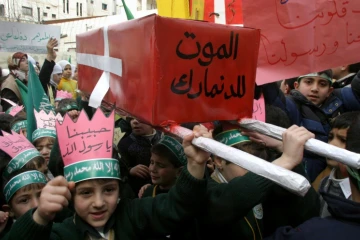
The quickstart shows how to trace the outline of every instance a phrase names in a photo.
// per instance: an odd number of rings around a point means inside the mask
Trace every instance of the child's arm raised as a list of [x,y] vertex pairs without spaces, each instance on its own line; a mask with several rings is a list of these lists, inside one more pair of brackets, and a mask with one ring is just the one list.
[[184,151],[187,156],[188,163],[186,168],[183,169],[174,187],[171,188],[168,194],[160,194],[153,198],[148,198],[136,199],[132,201],[126,199],[122,200],[122,205],[119,210],[120,212],[125,211],[129,214],[122,214],[122,219],[118,222],[130,221],[124,217],[129,216],[136,235],[149,237],[155,235],[167,235],[179,227],[183,221],[191,219],[197,215],[202,209],[203,204],[205,200],[206,186],[207,182],[204,178],[205,169],[209,154],[196,147],[191,144],[192,138],[202,136],[206,137],[211,135],[204,127],[198,126],[194,128],[194,133],[184,138],[183,143]]
[[68,183],[63,176],[59,176],[47,183],[47,184],[42,190],[37,210],[33,213],[33,218],[35,222],[41,225],[46,225],[53,220],[57,212],[60,212],[64,207],[68,206],[68,202],[71,198],[71,194],[69,188],[74,188],[74,182]]

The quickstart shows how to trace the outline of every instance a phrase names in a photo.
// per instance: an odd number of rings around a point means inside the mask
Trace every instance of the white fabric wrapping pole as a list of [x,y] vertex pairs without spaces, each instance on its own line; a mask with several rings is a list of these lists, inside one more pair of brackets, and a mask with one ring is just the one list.
[[[256,174],[264,177],[270,180],[292,192],[300,196],[304,196],[310,188],[310,184],[306,178],[298,174],[266,161],[262,159],[242,151],[229,146],[223,144],[212,139],[202,137],[198,137],[193,139],[192,143],[196,146],[204,150],[229,161],[250,171]],[[182,138],[187,135],[191,134],[193,132],[191,130],[178,126],[171,126],[169,130],[174,134]]]
[[96,108],[100,106],[103,99],[108,91],[110,87],[110,72],[119,76],[122,76],[122,60],[110,57],[109,56],[109,51],[108,30],[108,26],[103,26],[104,42],[104,56],[97,55],[91,54],[77,53],[77,60],[78,64],[80,64],[99,69],[104,71],[101,76],[94,88],[90,96],[89,101],[89,106]]
[[225,0],[213,0],[214,2],[214,12],[219,14],[219,16],[215,16],[215,23],[222,24],[226,24],[226,11]]
[[[305,149],[314,153],[321,156],[340,162],[351,167],[359,169],[360,167],[360,154],[354,153],[350,151],[325,143],[319,140],[313,139],[309,139],[305,144]],[[282,134],[286,129],[270,124],[255,120],[251,119],[243,119],[238,123],[241,127],[258,132],[263,134],[277,139],[282,141]]]

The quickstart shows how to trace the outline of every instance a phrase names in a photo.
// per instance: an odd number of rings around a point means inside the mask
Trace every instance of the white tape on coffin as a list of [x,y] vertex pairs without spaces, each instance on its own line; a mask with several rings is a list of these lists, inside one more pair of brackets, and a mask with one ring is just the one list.
[[219,14],[219,16],[215,16],[215,23],[222,24],[226,24],[226,7],[225,0],[213,0],[214,2],[214,12]]
[[110,87],[110,72],[119,76],[122,76],[122,60],[110,57],[109,56],[108,28],[108,26],[104,26],[103,30],[104,38],[104,56],[102,56],[91,54],[77,53],[77,62],[80,64],[99,69],[104,71],[101,76],[91,94],[89,100],[89,106],[96,108],[100,106],[103,99],[108,91]]

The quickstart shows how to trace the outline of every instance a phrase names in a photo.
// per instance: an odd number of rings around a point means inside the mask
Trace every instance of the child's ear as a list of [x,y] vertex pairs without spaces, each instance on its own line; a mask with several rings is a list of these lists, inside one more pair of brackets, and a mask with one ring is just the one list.
[[297,89],[299,88],[299,82],[295,81],[294,84],[294,88]]
[[6,204],[2,206],[2,210],[5,212],[8,212],[9,213],[9,217],[12,217],[13,219],[14,215],[14,214],[10,206]]
[[333,87],[329,87],[327,98],[333,91],[335,89]]

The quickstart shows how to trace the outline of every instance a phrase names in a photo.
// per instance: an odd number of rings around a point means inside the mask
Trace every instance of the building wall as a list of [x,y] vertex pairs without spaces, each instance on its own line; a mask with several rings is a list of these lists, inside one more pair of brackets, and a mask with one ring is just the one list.
[[44,19],[44,21],[49,20],[71,18],[82,17],[86,17],[87,13],[86,0],[20,0],[0,0],[0,9],[3,5],[3,11],[4,15],[0,16],[0,20],[5,21],[16,21],[20,22],[41,23]]

